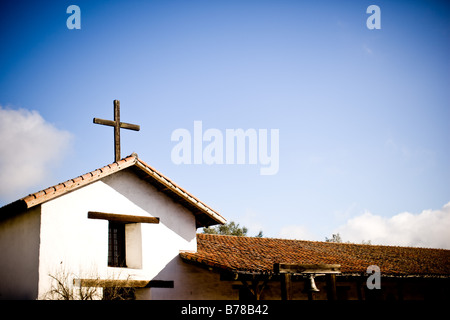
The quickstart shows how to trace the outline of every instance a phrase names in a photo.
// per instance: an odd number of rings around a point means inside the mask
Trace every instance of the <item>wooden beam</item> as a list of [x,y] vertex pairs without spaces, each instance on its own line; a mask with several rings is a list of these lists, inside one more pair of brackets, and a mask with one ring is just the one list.
[[98,124],[109,126],[113,126],[113,127],[115,126],[115,122],[111,120],[107,120],[98,118],[93,118],[93,123]]
[[156,280],[120,280],[98,279],[74,279],[73,282],[74,285],[78,285],[82,287],[101,287],[105,288],[116,287],[122,287],[145,288],[174,288],[174,281]]
[[[98,118],[94,118],[93,121],[93,123],[98,124],[109,126],[115,126],[115,121],[102,119]],[[128,123],[120,122],[120,128],[122,128],[136,131],[140,131],[140,126],[138,125]]]
[[119,127],[120,125],[120,128],[132,130],[136,131],[140,131],[140,126],[138,125],[128,123],[120,122]]
[[144,287],[149,288],[174,288],[174,281],[160,280],[152,280],[148,282],[148,284]]
[[297,264],[276,263],[274,266],[274,273],[289,273],[298,274],[302,273],[303,274],[307,273],[320,274],[336,274],[340,273],[340,264]]
[[113,221],[127,223],[148,223],[159,224],[160,219],[156,217],[150,217],[130,215],[117,214],[113,213],[105,213],[101,212],[89,211],[88,214],[88,218],[91,219],[97,219]]

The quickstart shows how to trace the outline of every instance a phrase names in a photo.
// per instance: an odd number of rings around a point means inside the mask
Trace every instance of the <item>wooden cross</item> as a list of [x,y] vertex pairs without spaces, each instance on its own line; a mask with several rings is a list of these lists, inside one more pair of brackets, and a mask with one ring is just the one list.
[[137,131],[141,130],[139,125],[120,122],[120,100],[114,100],[114,121],[101,119],[97,118],[93,118],[93,123],[114,127],[114,146],[115,160],[116,162],[121,159],[120,150],[120,128],[122,128]]

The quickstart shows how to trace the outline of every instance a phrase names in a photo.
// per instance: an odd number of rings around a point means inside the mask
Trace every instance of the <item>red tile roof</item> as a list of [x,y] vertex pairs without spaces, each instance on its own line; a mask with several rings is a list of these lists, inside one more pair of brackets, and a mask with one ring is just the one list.
[[217,212],[177,185],[172,181],[140,159],[134,152],[133,154],[118,161],[82,175],[37,192],[33,193],[14,202],[0,208],[0,218],[4,218],[26,210],[32,207],[48,201],[89,184],[119,171],[129,168],[141,178],[153,185],[156,188],[187,208],[196,216],[197,226],[207,226],[226,223],[226,219]]
[[342,274],[365,274],[369,265],[376,265],[380,267],[382,274],[387,275],[443,276],[450,277],[450,250],[406,247],[369,245],[294,240],[267,238],[243,237],[203,234],[197,234],[197,252],[191,252],[185,251],[180,253],[181,259],[217,269],[235,272],[272,273],[274,263],[315,264],[340,264]]

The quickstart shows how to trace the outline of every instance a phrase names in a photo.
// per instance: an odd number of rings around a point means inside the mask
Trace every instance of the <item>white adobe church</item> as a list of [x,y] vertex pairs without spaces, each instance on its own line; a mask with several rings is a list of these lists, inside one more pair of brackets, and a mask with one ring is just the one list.
[[0,299],[46,299],[57,276],[70,274],[74,278],[70,285],[89,285],[89,281],[100,280],[99,287],[112,279],[119,285],[122,280],[136,288],[136,299],[189,299],[193,297],[191,291],[193,278],[188,276],[189,272],[179,256],[180,250],[197,251],[196,228],[226,223],[222,216],[181,188],[140,159],[135,153],[114,163],[20,199],[0,209],[0,250],[2,257],[0,264]]
[[140,131],[140,126],[120,121],[120,102],[114,99],[114,121],[93,118],[95,123],[114,127],[115,162],[96,170],[25,197],[0,208],[0,251],[2,255],[0,262],[0,299],[37,299],[58,298],[51,294],[58,281],[64,282],[65,289],[76,291],[73,287],[98,287],[99,294],[98,298],[102,298],[104,288],[125,286],[134,288],[135,299],[192,299],[192,292],[185,289],[192,286],[179,256],[180,250],[196,251],[196,229],[227,222],[222,216],[144,162],[135,154],[120,160],[120,128]]

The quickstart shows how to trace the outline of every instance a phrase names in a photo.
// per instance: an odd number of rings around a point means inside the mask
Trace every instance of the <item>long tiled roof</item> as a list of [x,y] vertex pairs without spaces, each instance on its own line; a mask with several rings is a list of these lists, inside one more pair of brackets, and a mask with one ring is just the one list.
[[386,275],[407,276],[439,276],[450,277],[450,250],[391,246],[370,245],[279,239],[270,238],[242,237],[205,234],[197,234],[197,252],[184,251],[179,254],[183,260],[225,271],[259,273],[272,273],[274,263],[313,264],[340,264],[342,274],[365,274],[369,265],[376,265],[380,267],[382,274]]
[[0,208],[0,219],[19,213],[45,202],[87,185],[117,172],[128,168],[141,178],[151,184],[156,188],[187,208],[196,216],[197,227],[226,223],[226,219],[217,212],[180,187],[168,178],[137,157],[137,154],[133,154],[118,161],[82,175],[29,195]]

